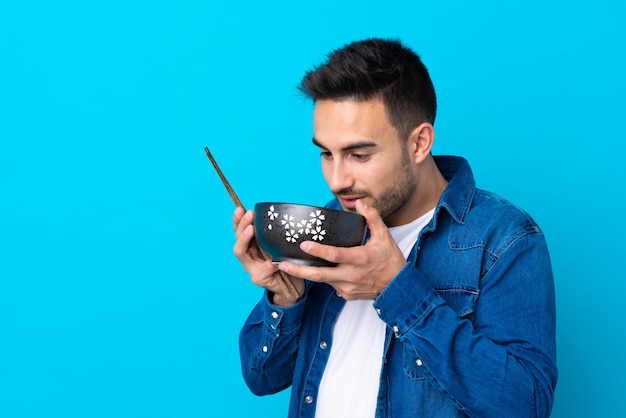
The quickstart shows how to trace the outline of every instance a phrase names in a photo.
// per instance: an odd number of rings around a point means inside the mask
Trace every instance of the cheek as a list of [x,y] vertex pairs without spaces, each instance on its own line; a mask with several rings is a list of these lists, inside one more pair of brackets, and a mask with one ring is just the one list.
[[384,184],[396,176],[397,167],[379,163],[373,163],[369,164],[364,164],[358,167],[357,173],[361,182],[371,187],[376,188],[377,185]]
[[366,193],[372,197],[376,197],[380,191],[389,180],[393,174],[393,171],[383,171],[385,167],[375,164],[360,164],[352,170],[354,184],[353,187],[357,191]]
[[329,183],[329,181],[332,175],[332,164],[324,159],[322,159],[321,162],[321,168],[323,176],[326,182]]

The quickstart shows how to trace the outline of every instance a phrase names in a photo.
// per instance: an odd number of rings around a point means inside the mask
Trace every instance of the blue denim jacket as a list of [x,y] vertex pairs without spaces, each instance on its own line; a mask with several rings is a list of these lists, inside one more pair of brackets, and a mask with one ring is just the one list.
[[[543,233],[526,213],[497,196],[476,188],[469,164],[461,157],[435,157],[438,167],[449,183],[437,206],[432,220],[422,231],[403,269],[374,301],[374,306],[387,329],[376,416],[381,418],[436,417],[549,417],[557,378],[555,335],[555,297],[551,265]],[[332,345],[332,328],[345,302],[329,285],[307,282],[307,290],[302,300],[290,308],[271,305],[266,294],[251,313],[240,334],[240,350],[243,376],[251,391],[258,395],[271,394],[292,386],[289,417],[314,417],[318,388]],[[334,200],[329,206],[339,208]]]

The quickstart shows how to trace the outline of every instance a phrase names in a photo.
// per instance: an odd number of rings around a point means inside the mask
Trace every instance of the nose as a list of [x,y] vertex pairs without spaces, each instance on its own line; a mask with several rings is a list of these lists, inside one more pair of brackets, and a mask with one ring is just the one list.
[[326,179],[330,189],[334,193],[353,187],[354,183],[354,177],[345,163],[338,158],[335,158],[328,166],[326,169]]

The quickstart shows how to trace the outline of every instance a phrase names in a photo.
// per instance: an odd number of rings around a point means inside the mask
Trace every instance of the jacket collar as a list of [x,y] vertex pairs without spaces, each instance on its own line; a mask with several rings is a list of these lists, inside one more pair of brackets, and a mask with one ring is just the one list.
[[444,177],[449,182],[441,197],[437,206],[445,208],[453,219],[460,224],[464,223],[469,210],[476,190],[476,186],[472,171],[467,160],[461,157],[451,156],[435,156],[434,159],[437,166]]

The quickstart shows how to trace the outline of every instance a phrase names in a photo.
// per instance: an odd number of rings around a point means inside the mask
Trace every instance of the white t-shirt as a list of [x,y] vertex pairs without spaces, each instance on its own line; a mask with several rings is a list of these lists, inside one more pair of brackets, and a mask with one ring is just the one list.
[[[386,325],[378,316],[373,307],[373,300],[357,300],[346,302],[333,329],[333,341],[328,361],[320,385],[315,418],[367,418],[375,415],[384,347]],[[409,224],[389,228],[390,232],[406,259],[415,243],[420,232],[433,216],[434,209]]]

